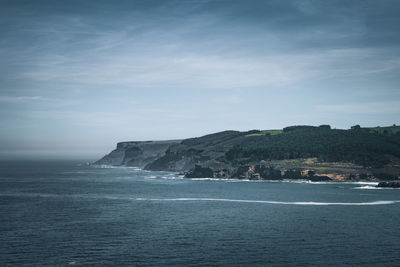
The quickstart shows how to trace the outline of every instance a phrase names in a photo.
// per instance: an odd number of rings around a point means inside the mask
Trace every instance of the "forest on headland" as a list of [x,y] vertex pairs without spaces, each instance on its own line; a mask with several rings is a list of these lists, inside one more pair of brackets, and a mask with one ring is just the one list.
[[356,125],[347,130],[339,129],[332,129],[328,124],[319,126],[292,126],[277,130],[253,130],[244,132],[234,131],[225,131],[200,137],[181,140],[136,142],[122,142],[118,144],[117,149],[97,162],[97,164],[136,166],[151,170],[175,171],[183,173],[187,177],[203,177],[253,179],[306,179],[314,181],[329,180],[398,180],[400,173],[400,126],[366,128]]

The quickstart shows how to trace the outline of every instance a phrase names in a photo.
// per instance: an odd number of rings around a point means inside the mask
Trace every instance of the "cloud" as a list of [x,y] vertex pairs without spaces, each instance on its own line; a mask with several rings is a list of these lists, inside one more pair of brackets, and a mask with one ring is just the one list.
[[39,96],[0,96],[0,102],[11,103],[29,102],[40,100],[44,99],[43,98]]
[[327,112],[339,113],[346,114],[371,115],[394,114],[400,114],[400,101],[386,101],[384,102],[372,102],[356,103],[346,104],[324,105],[317,105],[316,108],[318,111]]
[[398,88],[400,74],[399,2],[389,0],[384,3],[371,1],[316,1],[312,0],[276,1],[195,0],[191,1],[119,1],[115,3],[100,0],[95,2],[70,1],[57,3],[8,1],[0,10],[0,57],[2,61],[0,68],[0,117],[4,129],[0,141],[8,138],[16,144],[33,136],[32,143],[42,141],[52,147],[61,139],[73,145],[75,139],[82,147],[96,143],[100,147],[124,139],[158,139],[194,136],[224,129],[273,128],[294,124],[325,123],[345,125],[351,122],[375,124],[395,120],[400,111]]
[[[201,2],[195,9],[179,1],[169,4],[157,5],[149,10],[146,16],[137,11],[125,12],[119,9],[114,15],[119,15],[119,20],[104,17],[110,25],[106,26],[97,18],[87,15],[58,14],[49,18],[52,23],[37,18],[20,31],[27,32],[39,39],[18,60],[25,66],[13,77],[23,80],[41,83],[72,84],[79,86],[100,85],[126,86],[134,88],[152,87],[200,89],[209,88],[288,87],[314,79],[319,80],[341,78],[349,79],[355,76],[361,76],[392,71],[400,69],[400,56],[384,48],[361,45],[357,43],[368,33],[364,21],[365,11],[358,16],[351,16],[333,4],[319,4],[312,1],[295,1],[288,3],[270,2],[272,6],[280,7],[278,14],[269,19],[256,14],[254,18],[245,13],[240,12],[244,6],[238,2],[223,11],[226,3],[213,1]],[[258,8],[267,12],[272,12],[261,2],[257,2],[252,5],[244,5],[252,11]],[[334,8],[335,12],[329,13],[326,18],[319,13],[327,8]],[[216,11],[201,9],[210,5],[217,5]],[[186,10],[189,15],[173,16]],[[304,23],[296,23],[297,19]],[[236,20],[231,19],[236,15]]]
[[[123,55],[100,55],[94,60],[82,60],[76,62],[73,57],[60,59],[59,64],[54,64],[57,58],[44,58],[36,68],[19,74],[21,78],[40,82],[69,83],[84,85],[118,85],[134,87],[153,87],[224,88],[234,88],[290,86],[310,79],[345,78],[369,75],[375,73],[392,71],[400,69],[400,62],[399,58],[386,56],[380,50],[364,48],[356,49],[330,49],[288,54],[279,53],[272,55],[254,57],[209,55],[202,53],[167,55],[158,56],[142,55],[138,52],[128,51]],[[45,64],[47,59],[50,64]]]
[[39,107],[46,110],[53,109],[69,107],[79,105],[82,101],[78,99],[71,99],[57,98],[38,96],[0,96],[0,103],[8,103],[23,106],[25,110],[29,110],[29,107],[35,107],[33,106]]

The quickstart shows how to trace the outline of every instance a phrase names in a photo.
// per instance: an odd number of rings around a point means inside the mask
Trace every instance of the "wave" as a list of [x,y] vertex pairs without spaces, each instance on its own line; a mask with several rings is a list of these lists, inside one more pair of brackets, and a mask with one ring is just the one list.
[[181,176],[177,175],[177,176],[170,175],[167,175],[158,177],[159,178],[170,180],[181,180],[185,177]]
[[129,169],[136,170],[145,171],[143,170],[142,169],[138,167],[126,166],[120,166],[104,165],[91,165],[92,168],[107,169]]
[[356,187],[352,189],[363,189],[372,190],[370,189],[374,190],[381,189],[383,188],[374,187],[376,186],[371,186],[367,185],[367,186]]
[[185,179],[197,181],[219,181],[232,183],[236,182],[240,183],[241,182],[260,183],[280,183],[284,182],[297,183],[309,183],[309,181],[301,180],[303,181],[296,181],[276,180],[253,180],[247,179],[229,178],[185,178]]
[[282,180],[282,182],[294,183],[298,183],[317,184],[341,184],[360,185],[378,185],[378,182],[360,182],[362,181],[357,182],[353,182],[335,181],[324,181],[316,182],[309,180]]
[[[186,178],[188,179],[196,181],[216,181],[235,182],[256,182],[275,183],[283,183],[281,182],[290,183],[319,183],[317,182],[312,182],[308,180],[253,180],[247,179],[229,178]],[[325,182],[328,183],[328,184],[333,182]]]
[[367,186],[356,187],[352,189],[354,189],[363,190],[361,189],[368,190],[378,190],[389,189],[391,190],[396,189],[400,189],[400,188],[395,188],[385,187],[381,187],[371,186],[367,185]]
[[142,201],[201,201],[224,202],[228,202],[251,203],[273,204],[280,205],[305,205],[322,206],[326,206],[330,205],[335,206],[359,206],[380,205],[384,205],[400,203],[400,200],[396,200],[390,201],[383,200],[368,202],[315,202],[311,201],[307,202],[294,202],[278,201],[256,200],[229,199],[217,198],[158,198],[136,198],[133,200]]
[[256,180],[242,179],[238,179],[220,178],[189,178],[190,180],[199,181],[217,181],[234,182],[259,182],[262,180]]
[[380,183],[378,182],[346,182],[344,183],[352,184],[367,185],[377,185]]
[[343,184],[364,185],[378,185],[378,182],[351,182],[329,181],[325,181],[317,182],[309,180],[304,179],[294,180],[289,179],[275,180],[254,180],[246,179],[224,178],[186,178],[188,179],[196,181],[216,181],[237,182],[257,182],[278,183],[284,183],[309,184],[313,184],[317,185],[322,184]]
[[291,205],[326,206],[363,206],[380,205],[384,205],[400,203],[400,200],[380,200],[368,202],[326,202],[304,201],[296,201],[292,202],[288,201],[255,200],[234,199],[216,198],[139,198],[119,196],[108,195],[104,195],[72,194],[57,194],[35,193],[24,193],[0,193],[0,196],[17,197],[30,197],[53,198],[62,198],[69,197],[73,198],[96,199],[125,200],[132,201],[198,201],[221,202],[251,203],[269,204],[278,205]]

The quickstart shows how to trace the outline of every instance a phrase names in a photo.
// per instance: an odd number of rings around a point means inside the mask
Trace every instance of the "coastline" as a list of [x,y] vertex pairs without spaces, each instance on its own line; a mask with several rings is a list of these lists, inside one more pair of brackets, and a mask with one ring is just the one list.
[[183,173],[171,171],[156,171],[146,170],[140,167],[126,166],[99,165],[98,165],[89,165],[95,168],[105,169],[114,168],[126,168],[146,172],[168,173],[173,174],[180,179],[186,179],[196,181],[215,181],[238,182],[254,182],[277,183],[291,183],[314,184],[316,185],[321,184],[346,184],[361,185],[365,185],[365,187],[354,188],[357,189],[400,189],[396,187],[394,188],[389,186],[385,187],[381,186],[381,187],[377,186],[381,183],[400,183],[400,180],[396,181],[357,180],[336,180],[318,181],[314,181],[307,179],[252,179],[230,178],[206,177],[186,177]]

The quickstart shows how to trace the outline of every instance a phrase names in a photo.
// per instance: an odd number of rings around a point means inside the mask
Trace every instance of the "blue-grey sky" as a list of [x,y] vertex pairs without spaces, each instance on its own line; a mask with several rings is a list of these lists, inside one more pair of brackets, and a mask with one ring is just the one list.
[[366,126],[400,124],[400,0],[293,1],[178,0],[166,1],[40,1],[1,0],[0,5],[0,157],[78,157],[97,158],[112,149],[118,141],[188,138],[228,129],[240,130],[281,128],[290,125],[303,124],[318,125],[327,123],[337,128],[347,128],[355,124]]

